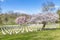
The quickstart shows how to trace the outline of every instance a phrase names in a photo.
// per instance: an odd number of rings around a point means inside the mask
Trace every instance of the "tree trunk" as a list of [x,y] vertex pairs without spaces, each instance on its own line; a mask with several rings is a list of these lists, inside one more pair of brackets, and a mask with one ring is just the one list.
[[46,22],[43,22],[43,26],[42,29],[44,29],[46,25]]

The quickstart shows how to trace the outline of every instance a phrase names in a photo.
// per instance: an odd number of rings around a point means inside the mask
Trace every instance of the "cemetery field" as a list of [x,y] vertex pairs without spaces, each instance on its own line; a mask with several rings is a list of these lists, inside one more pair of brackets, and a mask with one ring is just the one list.
[[[46,25],[46,28],[50,28],[48,27],[53,28],[54,28],[55,25],[56,27],[55,28],[57,29],[48,29],[39,31],[33,32],[35,31],[31,32],[28,32],[15,34],[9,35],[10,34],[4,35],[2,34],[0,30],[0,40],[60,40],[60,29],[59,24],[57,24],[52,26],[50,25]],[[58,26],[56,26],[56,25],[57,25]]]

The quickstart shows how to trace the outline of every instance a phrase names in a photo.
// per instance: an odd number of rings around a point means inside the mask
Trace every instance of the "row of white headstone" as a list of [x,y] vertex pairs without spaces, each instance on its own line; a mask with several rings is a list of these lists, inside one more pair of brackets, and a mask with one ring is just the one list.
[[[15,34],[27,32],[38,31],[36,30],[41,30],[42,26],[42,25],[41,23],[39,27],[38,25],[40,24],[34,24],[29,26],[25,26],[21,27],[23,26],[11,25],[5,25],[2,27],[1,28],[2,33],[3,35],[10,34],[10,35]],[[38,27],[37,28],[37,26],[38,26]]]

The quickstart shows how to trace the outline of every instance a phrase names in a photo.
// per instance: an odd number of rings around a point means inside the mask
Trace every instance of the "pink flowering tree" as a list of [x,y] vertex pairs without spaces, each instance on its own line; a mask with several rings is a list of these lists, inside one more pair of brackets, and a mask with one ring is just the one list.
[[59,15],[55,13],[47,13],[43,14],[38,14],[31,18],[30,22],[35,23],[39,23],[43,24],[42,30],[43,29],[44,29],[46,25],[46,24],[50,22],[51,23],[56,23],[54,22],[58,21],[59,17]]
[[22,26],[27,26],[28,24],[29,19],[30,21],[30,16],[19,16],[21,17],[17,17],[15,21],[16,23],[17,24],[18,24]]
[[22,25],[27,23],[27,17],[25,16],[19,16],[21,17],[17,17],[15,21],[16,23]]

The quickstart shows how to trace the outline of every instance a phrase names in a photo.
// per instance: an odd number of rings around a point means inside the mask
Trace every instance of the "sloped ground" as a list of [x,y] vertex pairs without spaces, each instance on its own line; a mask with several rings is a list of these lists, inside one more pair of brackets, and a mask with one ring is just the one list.
[[[0,34],[0,40],[60,40],[60,29],[58,24],[57,23],[57,27],[59,27],[53,30],[43,30],[35,32],[32,32],[22,33],[10,35],[7,35],[9,34],[5,35],[1,34],[1,31]],[[50,25],[45,26],[47,27],[48,26],[49,28]]]
[[43,31],[34,32],[24,33],[20,34],[8,35],[9,34],[5,35],[1,35],[0,33],[0,40],[60,40],[60,30],[41,30]]

